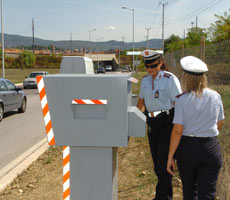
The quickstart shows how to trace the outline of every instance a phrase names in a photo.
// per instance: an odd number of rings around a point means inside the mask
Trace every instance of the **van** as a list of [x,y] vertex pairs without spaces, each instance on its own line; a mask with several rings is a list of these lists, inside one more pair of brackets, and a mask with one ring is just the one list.
[[62,59],[60,69],[60,73],[63,74],[94,74],[94,70],[93,63],[92,59],[88,58],[89,57],[77,56],[63,56]]

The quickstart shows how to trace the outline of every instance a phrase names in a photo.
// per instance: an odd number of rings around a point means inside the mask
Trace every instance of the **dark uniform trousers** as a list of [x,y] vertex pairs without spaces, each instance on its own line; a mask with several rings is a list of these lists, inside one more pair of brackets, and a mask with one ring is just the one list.
[[216,137],[210,137],[206,138],[182,136],[176,155],[177,162],[180,176],[182,181],[183,187],[183,192],[184,200],[214,200],[216,192],[216,184],[218,177],[219,172],[222,164],[222,159],[219,141]]
[[167,171],[167,164],[169,148],[170,138],[173,125],[172,123],[174,114],[174,109],[172,109],[168,115],[166,112],[161,113],[156,117],[152,118],[148,118],[149,129],[148,134],[149,142],[152,158],[154,165],[154,170],[158,179],[158,183],[157,183],[155,199],[158,200],[171,200],[172,198],[172,177]]

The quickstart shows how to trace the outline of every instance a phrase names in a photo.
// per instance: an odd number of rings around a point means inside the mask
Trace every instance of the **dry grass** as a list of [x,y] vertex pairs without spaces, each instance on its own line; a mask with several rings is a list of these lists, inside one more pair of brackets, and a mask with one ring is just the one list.
[[230,121],[230,87],[227,85],[218,85],[213,86],[213,84],[211,87],[220,93],[223,103],[224,107],[225,119],[223,128],[219,136],[219,138],[221,145],[222,149],[223,165],[220,173],[218,182],[217,187],[218,195],[219,199],[224,200],[230,200],[230,131],[229,127]]

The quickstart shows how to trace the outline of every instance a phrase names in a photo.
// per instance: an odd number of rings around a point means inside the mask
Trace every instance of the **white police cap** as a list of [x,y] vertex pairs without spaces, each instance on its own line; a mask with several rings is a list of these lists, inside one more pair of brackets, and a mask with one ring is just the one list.
[[193,56],[185,56],[187,57],[183,57],[180,61],[180,65],[181,64],[183,70],[188,73],[196,75],[200,75],[200,74],[202,75],[203,73],[208,71],[207,65],[201,60]]
[[160,58],[160,57],[163,53],[163,51],[159,50],[154,50],[156,51],[152,50],[145,50],[141,52],[141,54],[144,58],[144,62],[147,63],[153,62],[159,58]]

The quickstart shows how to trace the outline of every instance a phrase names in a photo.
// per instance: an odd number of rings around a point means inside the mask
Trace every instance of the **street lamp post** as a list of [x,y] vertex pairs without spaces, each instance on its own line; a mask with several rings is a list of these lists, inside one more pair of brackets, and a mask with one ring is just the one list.
[[133,9],[126,7],[122,7],[122,9],[126,9],[132,11],[133,25],[133,68],[132,66],[134,72],[134,9],[132,8]]
[[89,30],[89,39],[90,47],[89,52],[91,55],[91,33],[92,31],[96,31],[97,29],[94,28],[94,29]]
[[118,46],[114,46],[119,49],[119,55],[118,53],[119,58],[118,56],[119,62],[119,70],[120,68],[120,56],[121,46],[120,45]]
[[95,40],[97,41],[97,54],[98,66],[99,69],[99,55],[98,57],[99,53],[98,46],[98,41],[104,38],[99,38]]
[[119,45],[119,70],[120,68],[120,50],[121,50]]
[[3,0],[1,0],[1,25],[2,39],[2,45],[1,43],[2,49],[2,77],[5,78],[5,74],[4,61],[4,36],[3,21]]

